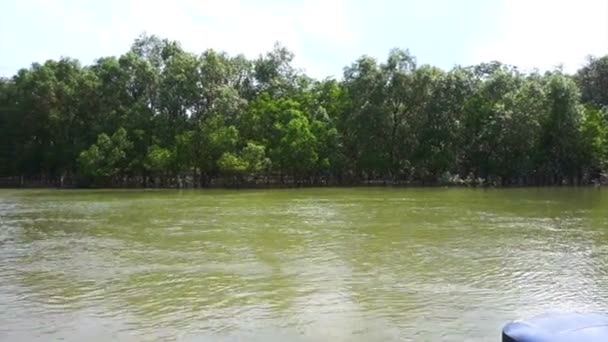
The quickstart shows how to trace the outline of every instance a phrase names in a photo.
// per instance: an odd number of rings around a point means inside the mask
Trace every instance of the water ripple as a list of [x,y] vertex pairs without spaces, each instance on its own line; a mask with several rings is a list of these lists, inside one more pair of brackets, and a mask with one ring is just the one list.
[[337,340],[406,340],[485,341],[497,339],[496,332],[506,320],[546,311],[575,310],[601,311],[608,303],[608,294],[607,199],[573,202],[569,197],[547,196],[522,190],[507,192],[376,190],[344,190],[280,192],[169,192],[58,192],[12,193],[0,197],[0,335],[2,340],[116,340],[120,341],[173,340],[291,340],[312,341]]

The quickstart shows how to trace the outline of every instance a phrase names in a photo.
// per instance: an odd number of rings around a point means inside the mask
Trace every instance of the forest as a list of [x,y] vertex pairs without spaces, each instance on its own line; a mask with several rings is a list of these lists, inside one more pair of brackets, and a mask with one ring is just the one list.
[[293,65],[294,55],[279,43],[270,51],[254,59],[208,50],[199,55],[184,50],[178,42],[142,33],[123,56],[98,58],[92,65],[83,66],[78,60],[67,58],[36,63],[8,78],[0,78],[0,177],[5,184],[94,187],[162,187],[350,185],[366,184],[511,186],[592,184],[606,181],[608,169],[608,57],[590,57],[578,71],[570,75],[559,68],[544,72],[521,72],[517,67],[494,62],[445,70],[418,62],[408,50],[392,49],[384,62],[365,55],[344,68],[342,78],[313,79]]

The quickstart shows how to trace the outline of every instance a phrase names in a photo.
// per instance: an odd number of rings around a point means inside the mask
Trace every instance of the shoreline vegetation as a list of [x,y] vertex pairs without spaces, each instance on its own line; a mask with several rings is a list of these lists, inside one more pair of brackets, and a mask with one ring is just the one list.
[[13,176],[9,177],[0,177],[0,189],[37,188],[59,188],[68,189],[87,188],[110,189],[264,189],[330,187],[334,188],[349,187],[355,188],[360,187],[403,187],[407,188],[428,187],[495,188],[508,188],[558,186],[608,186],[608,176],[603,175],[598,179],[588,182],[579,182],[575,179],[562,181],[562,183],[542,183],[541,181],[531,182],[525,179],[521,179],[517,182],[506,185],[500,183],[500,179],[492,179],[488,180],[480,178],[475,179],[469,178],[463,179],[456,175],[445,174],[439,180],[429,183],[425,183],[418,181],[396,181],[388,179],[374,179],[350,181],[323,178],[293,179],[293,177],[267,176],[245,177],[238,178],[232,177],[216,177],[206,184],[202,184],[192,176],[182,175],[171,177],[149,177],[145,179],[139,176],[107,179],[94,185],[75,177],[54,178]]
[[408,50],[392,49],[384,62],[364,55],[345,68],[341,79],[315,80],[293,66],[294,54],[277,43],[273,50],[254,59],[208,50],[199,55],[185,51],[179,43],[143,33],[126,53],[117,57],[102,57],[87,67],[68,57],[34,64],[10,78],[0,78],[0,187],[65,187],[162,188],[348,186],[383,185],[406,186],[534,186],[608,184],[608,57],[590,57],[578,71],[570,75],[559,68],[544,72],[521,72],[517,67],[494,62],[445,70],[418,62]]

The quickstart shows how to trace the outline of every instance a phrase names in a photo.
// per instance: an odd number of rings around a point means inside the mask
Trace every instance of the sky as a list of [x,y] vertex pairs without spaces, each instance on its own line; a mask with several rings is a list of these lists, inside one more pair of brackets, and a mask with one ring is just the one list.
[[243,53],[252,59],[270,50],[275,42],[280,42],[296,54],[295,65],[316,78],[341,77],[343,68],[365,54],[384,60],[392,47],[408,48],[421,64],[430,64],[446,69],[459,65],[467,65],[496,60],[517,66],[524,70],[547,70],[560,66],[572,73],[581,66],[588,55],[600,56],[608,54],[608,0],[256,0],[0,0],[0,76],[8,77],[32,63],[68,56],[79,59],[83,64],[90,64],[102,56],[119,55],[127,51],[135,38],[144,32],[179,41],[186,50],[199,53],[209,48],[234,54]]

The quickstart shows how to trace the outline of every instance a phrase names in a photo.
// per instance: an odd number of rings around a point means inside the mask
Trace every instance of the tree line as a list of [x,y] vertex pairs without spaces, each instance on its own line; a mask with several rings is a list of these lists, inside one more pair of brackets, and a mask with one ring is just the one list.
[[185,51],[178,42],[144,34],[137,38],[128,52],[118,57],[102,57],[88,67],[71,58],[35,63],[10,78],[0,78],[0,176],[45,179],[51,184],[61,184],[67,179],[80,186],[195,186],[257,184],[359,184],[367,182],[395,184],[547,185],[598,182],[608,170],[608,56],[590,59],[576,74],[568,74],[558,69],[542,73],[520,71],[515,67],[494,62],[465,67],[457,66],[448,71],[429,65],[420,65],[407,50],[393,49],[384,62],[364,55],[345,68],[342,79],[315,80],[293,66],[293,53],[277,44],[273,50],[254,59],[208,50],[199,55]]

